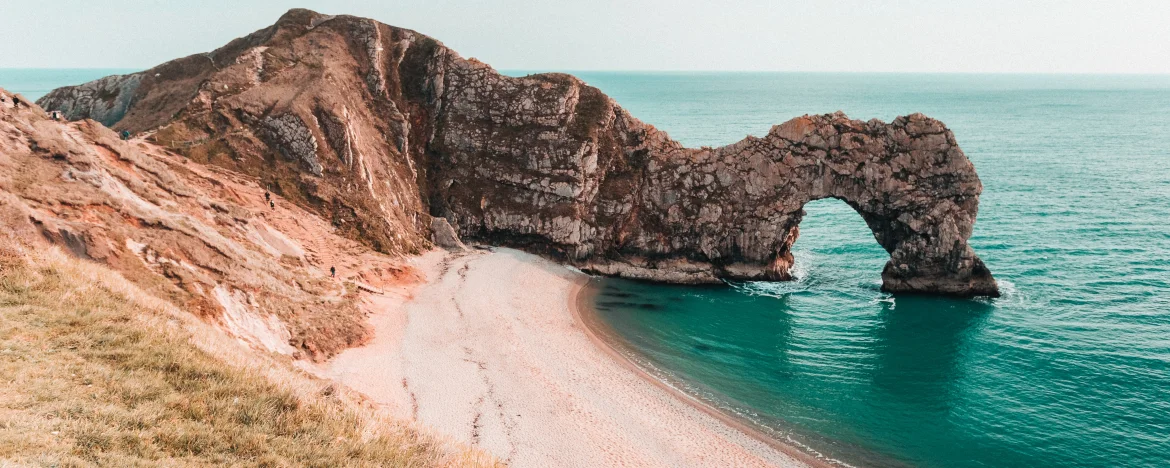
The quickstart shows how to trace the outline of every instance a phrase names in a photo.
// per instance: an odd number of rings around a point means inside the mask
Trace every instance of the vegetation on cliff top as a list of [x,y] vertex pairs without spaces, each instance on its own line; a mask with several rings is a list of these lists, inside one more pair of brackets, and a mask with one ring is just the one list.
[[145,293],[103,266],[73,259],[54,249],[35,252],[0,238],[0,376],[0,465],[93,466],[225,465],[240,466],[417,466],[492,465],[491,457],[436,439],[400,422],[385,419],[348,392],[295,372],[284,362],[248,353],[232,353],[229,340]]

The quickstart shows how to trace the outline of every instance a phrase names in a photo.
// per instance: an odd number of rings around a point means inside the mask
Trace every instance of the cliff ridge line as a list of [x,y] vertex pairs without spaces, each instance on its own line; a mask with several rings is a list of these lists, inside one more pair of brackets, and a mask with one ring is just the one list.
[[[62,110],[69,118],[98,117],[117,130],[154,131],[153,140],[193,159],[255,175],[286,197],[331,220],[341,233],[386,253],[407,254],[430,247],[432,218],[444,218],[462,240],[522,248],[601,274],[678,283],[789,279],[804,203],[821,198],[841,198],[860,214],[891,258],[881,273],[884,291],[996,297],[999,291],[991,273],[967,243],[974,226],[982,186],[974,167],[944,124],[917,113],[888,122],[851,120],[841,113],[798,117],[773,128],[768,134],[717,148],[686,148],[652,126],[639,121],[599,90],[568,74],[504,77],[482,62],[465,58],[428,36],[363,18],[290,9],[277,23],[207,54],[180,59],[140,73],[56,90],[38,102],[47,109]],[[92,98],[112,86],[120,91],[113,102]]]

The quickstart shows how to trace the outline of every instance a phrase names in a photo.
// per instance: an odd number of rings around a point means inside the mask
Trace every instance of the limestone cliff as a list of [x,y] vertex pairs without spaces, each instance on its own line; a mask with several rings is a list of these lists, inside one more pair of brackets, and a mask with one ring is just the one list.
[[521,247],[603,274],[670,282],[703,283],[731,279],[787,280],[804,204],[819,198],[838,197],[856,209],[892,257],[882,273],[884,290],[966,296],[999,294],[993,277],[969,245],[982,187],[974,168],[944,124],[916,113],[890,123],[853,121],[840,114],[801,117],[773,128],[768,135],[719,148],[688,149],[631,116],[599,90],[561,73],[506,78],[475,59],[466,59],[425,35],[361,18],[292,10],[271,26],[210,53],[180,59],[140,73],[54,91],[39,102],[44,108],[62,110],[69,118],[94,117],[118,129],[153,132],[153,140],[195,159],[257,176],[276,191],[330,220],[342,233],[388,253],[410,253],[429,245],[431,217],[444,217],[465,240]]
[[[107,265],[146,290],[223,327],[234,336],[262,350],[310,359],[324,359],[341,350],[362,343],[372,335],[360,306],[360,288],[370,289],[411,279],[411,270],[396,259],[375,253],[356,242],[337,235],[331,221],[317,217],[276,195],[272,206],[265,199],[264,190],[254,178],[213,166],[205,166],[141,140],[123,141],[111,130],[92,120],[64,123],[51,120],[43,110],[26,104],[14,106],[10,95],[0,88],[0,227],[0,236],[36,247],[46,241],[62,246],[77,257]],[[339,277],[331,278],[329,268],[336,267]]]

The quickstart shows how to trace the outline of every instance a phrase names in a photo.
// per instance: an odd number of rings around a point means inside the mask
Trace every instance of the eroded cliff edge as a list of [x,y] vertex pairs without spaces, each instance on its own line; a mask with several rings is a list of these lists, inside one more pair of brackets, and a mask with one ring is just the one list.
[[291,10],[275,24],[211,52],[176,60],[147,71],[57,90],[38,101],[44,108],[62,110],[70,118],[94,118],[117,129],[154,132],[154,140],[198,161],[220,165],[261,177],[273,190],[328,218],[342,233],[387,253],[411,253],[429,245],[431,217],[445,218],[464,239],[523,248],[602,274],[681,283],[706,283],[725,279],[787,280],[805,202],[830,197],[842,199],[859,212],[891,257],[882,274],[884,290],[966,296],[999,294],[993,277],[969,245],[982,187],[974,168],[944,124],[916,113],[890,122],[851,120],[840,114],[801,117],[773,128],[768,135],[717,148],[688,149],[624,111],[616,102],[572,76],[557,74],[506,77],[474,59],[465,59],[428,36],[361,18]]

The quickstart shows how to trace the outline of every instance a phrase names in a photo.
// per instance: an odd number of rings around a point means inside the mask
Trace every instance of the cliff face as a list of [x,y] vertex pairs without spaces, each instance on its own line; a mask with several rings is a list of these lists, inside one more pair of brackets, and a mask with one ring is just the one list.
[[918,114],[888,122],[851,120],[840,114],[801,117],[773,128],[768,135],[719,148],[688,149],[631,116],[603,93],[568,75],[547,74],[516,78],[502,76],[475,59],[466,59],[429,37],[366,19],[292,10],[273,25],[210,53],[184,58],[141,73],[54,91],[38,103],[72,117],[97,117],[119,129],[154,132],[153,139],[193,159],[256,175],[276,191],[332,221],[343,234],[389,253],[410,253],[429,246],[431,217],[444,217],[464,239],[526,248],[601,274],[696,284],[731,279],[787,280],[805,202],[830,197],[842,199],[857,210],[892,257],[882,273],[884,290],[959,295],[998,295],[992,275],[967,244],[976,216],[981,185],[972,165],[943,124]]
[[[46,241],[58,244],[77,257],[105,264],[151,293],[221,325],[237,337],[262,350],[320,360],[372,336],[359,303],[358,288],[371,289],[410,280],[414,274],[397,260],[371,251],[358,243],[337,235],[331,221],[320,218],[277,196],[271,207],[256,179],[213,166],[204,166],[143,141],[122,141],[113,131],[92,120],[64,123],[51,120],[43,110],[26,104],[15,108],[8,93],[0,88],[0,225],[0,236],[35,247]],[[329,267],[337,267],[338,279],[330,278]]]

